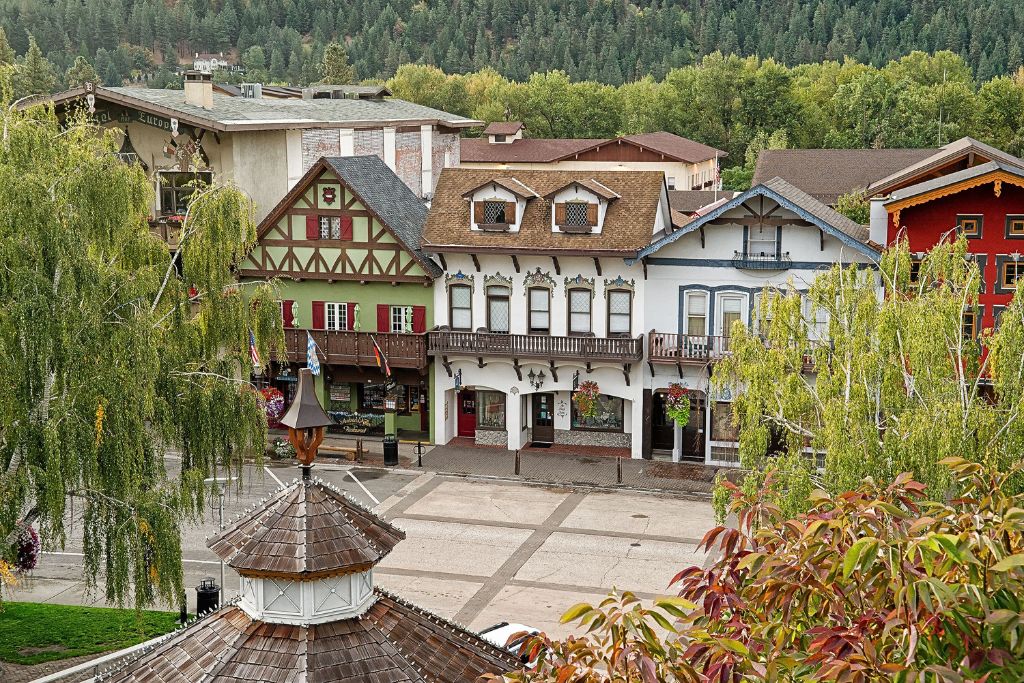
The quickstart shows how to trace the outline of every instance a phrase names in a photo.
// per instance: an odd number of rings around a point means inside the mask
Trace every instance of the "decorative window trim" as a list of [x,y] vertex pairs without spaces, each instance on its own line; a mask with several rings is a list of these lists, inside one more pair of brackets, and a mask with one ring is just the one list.
[[541,272],[539,265],[534,272],[528,272],[524,279],[524,289],[527,296],[529,288],[534,287],[545,287],[553,290],[556,286],[556,282],[548,272]]
[[616,289],[621,289],[628,290],[635,293],[635,279],[631,279],[627,281],[619,274],[614,280],[604,279],[604,286],[605,292]]
[[446,286],[450,286],[452,284],[466,284],[470,286],[474,286],[474,276],[470,274],[464,274],[461,269],[454,274],[445,274],[445,282]]
[[[984,216],[980,214],[958,214],[956,217],[957,235],[962,235],[968,239],[981,239],[983,235],[984,220]],[[973,233],[965,233],[962,226],[965,221],[976,221],[977,231]]]
[[565,277],[564,284],[566,288],[566,295],[568,298],[568,292],[569,288],[576,289],[589,289],[593,298],[595,286],[595,278],[586,278],[579,274],[573,278]]
[[[468,281],[464,280],[451,282],[446,285],[448,316],[448,326],[454,331],[471,331],[473,328],[472,324],[473,320],[473,301],[475,292],[472,282],[472,276],[468,276]],[[456,327],[454,324],[454,316],[455,308],[453,305],[453,289],[456,287],[469,287],[469,303],[468,307],[460,307],[460,311],[464,308],[468,308],[469,314],[469,327]]]
[[1019,288],[1018,286],[1011,286],[1009,287],[1005,285],[1005,274],[1007,266],[1011,264],[1018,263],[1024,264],[1024,258],[1019,254],[1016,255],[1020,258],[1015,259],[1013,255],[996,255],[996,280],[994,284],[994,293],[999,294],[1013,294],[1017,292]]
[[[1024,214],[1007,214],[1005,221],[1005,232],[1004,237],[1007,239],[1024,239]],[[1018,231],[1014,231],[1012,227],[1014,223],[1018,223],[1021,227]]]
[[492,286],[503,286],[507,287],[511,290],[513,282],[512,277],[505,277],[498,272],[493,275],[484,276],[483,283],[485,288]]

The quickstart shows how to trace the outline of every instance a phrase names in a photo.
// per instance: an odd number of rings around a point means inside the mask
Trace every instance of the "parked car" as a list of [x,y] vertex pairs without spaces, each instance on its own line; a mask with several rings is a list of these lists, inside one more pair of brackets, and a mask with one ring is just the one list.
[[505,622],[500,622],[480,631],[480,636],[496,646],[505,649],[518,657],[525,664],[531,663],[526,655],[520,653],[520,647],[528,637],[539,633],[538,629],[521,624]]

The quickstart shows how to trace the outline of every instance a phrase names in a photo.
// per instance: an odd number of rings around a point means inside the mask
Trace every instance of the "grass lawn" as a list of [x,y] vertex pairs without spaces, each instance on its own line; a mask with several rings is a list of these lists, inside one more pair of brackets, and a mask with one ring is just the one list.
[[121,649],[171,631],[176,627],[177,612],[141,611],[34,603],[4,602],[0,610],[0,661],[26,665]]

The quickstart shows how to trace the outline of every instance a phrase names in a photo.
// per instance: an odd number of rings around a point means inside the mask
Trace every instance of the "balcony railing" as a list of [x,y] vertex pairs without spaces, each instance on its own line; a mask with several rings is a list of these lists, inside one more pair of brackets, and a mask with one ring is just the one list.
[[728,352],[729,337],[720,336],[698,335],[688,335],[652,332],[648,335],[649,343],[648,356],[650,361],[677,364],[701,364],[724,357]]
[[[426,340],[424,334],[401,334],[311,330],[310,333],[318,347],[321,363],[363,366],[376,366],[373,342],[374,337],[392,368],[412,368],[421,369],[427,367]],[[307,355],[307,331],[303,329],[285,329],[286,350],[289,360],[295,362],[305,362]]]
[[[651,363],[688,364],[704,364],[722,359],[729,354],[729,338],[724,336],[688,335],[652,332],[648,334],[649,343],[648,350],[648,358]],[[812,348],[802,355],[801,364],[803,372],[813,372],[815,363],[814,350],[822,342],[812,342]]]
[[166,217],[160,217],[158,218],[149,220],[150,231],[167,243],[172,250],[177,249],[179,245],[179,241],[182,223],[178,220],[171,220]]
[[640,360],[643,354],[643,337],[602,338],[583,336],[561,336],[460,332],[451,331],[435,331],[428,334],[428,353],[433,356],[459,355],[482,356],[502,356],[511,358],[578,359],[610,360],[620,362]]
[[784,270],[791,268],[792,260],[788,252],[780,253],[752,253],[736,251],[732,260],[734,267],[749,270]]

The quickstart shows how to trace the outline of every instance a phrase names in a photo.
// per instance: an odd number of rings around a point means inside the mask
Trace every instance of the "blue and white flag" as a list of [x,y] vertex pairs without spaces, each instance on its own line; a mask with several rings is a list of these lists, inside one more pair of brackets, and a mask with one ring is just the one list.
[[307,366],[311,372],[315,376],[320,374],[320,364],[317,355],[317,346],[309,331],[307,329]]

